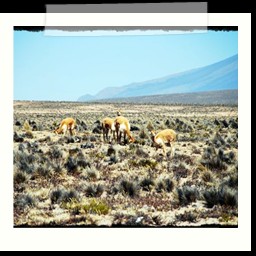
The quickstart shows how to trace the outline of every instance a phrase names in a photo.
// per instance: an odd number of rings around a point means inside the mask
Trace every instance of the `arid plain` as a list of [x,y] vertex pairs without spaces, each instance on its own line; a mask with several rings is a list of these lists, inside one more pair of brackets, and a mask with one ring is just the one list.
[[[13,146],[14,208],[14,226],[53,226],[114,227],[121,226],[130,227],[179,227],[206,226],[237,227],[238,221],[238,106],[208,105],[128,104],[65,102],[40,102],[14,101],[14,142]],[[131,132],[135,139],[135,143],[104,142],[100,122],[105,117],[115,118],[118,110],[130,121]],[[175,144],[175,153],[172,158],[169,153],[170,148],[167,144],[167,155],[163,155],[163,149],[156,150],[150,137],[150,130],[160,131],[167,128],[175,130],[179,136]],[[75,136],[57,134],[53,132],[64,117],[73,117],[77,123],[77,132]]]

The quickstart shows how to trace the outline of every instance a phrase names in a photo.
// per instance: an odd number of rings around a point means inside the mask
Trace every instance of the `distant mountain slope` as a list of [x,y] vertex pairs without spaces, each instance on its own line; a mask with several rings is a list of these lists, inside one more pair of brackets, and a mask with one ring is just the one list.
[[186,93],[170,94],[160,95],[142,96],[134,97],[120,98],[106,99],[96,100],[96,102],[117,103],[125,103],[148,104],[175,104],[208,105],[238,105],[238,90],[222,90],[220,91],[197,92],[191,93]]
[[[238,55],[234,55],[234,56],[213,64],[203,67],[195,69],[153,80],[139,83],[135,83],[119,87],[108,87],[102,90],[94,96],[90,96],[89,100],[112,98],[131,97],[142,96],[177,93],[195,92],[206,91],[223,90],[238,89]],[[78,101],[88,101],[88,94],[79,98]]]

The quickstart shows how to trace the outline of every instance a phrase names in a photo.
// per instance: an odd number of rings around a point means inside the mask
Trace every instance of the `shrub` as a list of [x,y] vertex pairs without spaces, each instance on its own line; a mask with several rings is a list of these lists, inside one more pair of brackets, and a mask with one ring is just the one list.
[[27,130],[24,135],[25,135],[26,138],[28,138],[32,139],[34,136],[33,137],[33,132],[31,130]]
[[59,203],[60,203],[64,193],[65,193],[65,190],[61,189],[57,189],[53,191],[52,191],[50,195],[51,202],[52,204]]
[[238,174],[233,174],[229,176],[224,179],[221,185],[222,186],[227,186],[231,188],[236,188],[237,190],[238,186]]
[[151,191],[153,186],[155,185],[155,183],[153,179],[149,177],[146,177],[142,179],[140,183],[140,187],[145,191]]
[[220,192],[219,190],[221,200],[220,203],[222,205],[234,207],[237,207],[238,203],[237,190],[229,188],[230,187],[224,186],[222,188],[221,186]]
[[219,193],[217,189],[216,188],[212,188],[208,190],[206,190],[203,194],[203,196],[206,202],[206,206],[209,208],[212,208],[213,206],[218,204],[220,200],[219,195]]
[[26,173],[19,171],[18,171],[14,173],[14,184],[18,184],[26,182],[28,179],[28,175],[26,175]]
[[14,164],[16,164],[19,170],[22,171],[26,172],[27,174],[31,174],[34,170],[34,163],[36,162],[37,158],[34,154],[28,154],[24,152],[15,152],[14,155]]
[[19,143],[18,150],[22,152],[25,150],[25,146],[21,143],[20,145]]
[[142,128],[139,133],[139,137],[142,139],[148,139],[148,136],[144,128]]
[[73,174],[77,172],[78,168],[77,162],[76,159],[72,158],[74,157],[69,156],[67,161],[64,165],[65,169],[66,168],[68,172],[69,173]]
[[181,188],[177,188],[178,197],[180,205],[185,206],[191,203],[196,201],[199,198],[200,194],[198,190],[194,187],[184,186]]
[[79,158],[81,159],[78,158],[77,163],[77,165],[83,168],[90,167],[91,166],[89,161],[85,160],[87,159],[83,159]]
[[55,161],[53,162],[58,162],[62,159],[63,155],[62,151],[57,148],[58,147],[53,147],[48,153],[50,160]]
[[219,171],[228,169],[227,168],[227,166],[225,162],[226,160],[223,150],[221,149],[220,148],[218,152],[212,147],[208,147],[205,151],[201,161],[202,164],[206,166],[210,169],[214,171]]
[[85,192],[86,196],[89,197],[97,197],[101,196],[104,191],[104,189],[103,185],[99,184],[95,185],[96,184],[91,184],[87,186],[86,185]]
[[195,213],[187,211],[183,212],[185,213],[177,214],[175,215],[176,219],[176,221],[186,222],[185,221],[192,223],[196,222],[197,216]]
[[214,137],[212,141],[213,143],[217,148],[221,146],[225,146],[226,142],[225,141],[219,133],[217,132]]
[[74,156],[81,152],[81,149],[76,147],[77,148],[73,148],[69,149],[69,154],[70,156]]
[[86,173],[86,178],[90,180],[93,180],[98,178],[99,176],[99,175],[98,171],[94,168],[88,168],[88,167],[85,169]]
[[26,131],[31,131],[31,127],[28,121],[26,120],[23,125],[23,129]]
[[24,140],[25,139],[20,136],[15,132],[14,131],[14,135],[13,138],[14,142],[23,142]]
[[212,188],[208,190],[204,191],[203,196],[206,202],[207,203],[205,203],[208,208],[212,208],[215,205],[221,205],[234,207],[237,206],[238,203],[237,198],[237,190],[229,188],[230,187],[225,186],[221,186],[218,188]]
[[107,156],[115,155],[116,153],[116,151],[112,145],[110,146],[109,147],[107,151]]
[[185,164],[181,163],[178,165],[173,167],[174,176],[178,181],[181,178],[185,178],[189,175],[189,171],[186,167]]
[[213,182],[214,180],[212,173],[210,171],[206,170],[207,171],[204,171],[201,175],[202,180],[207,183],[209,182]]
[[27,207],[30,207],[35,205],[35,199],[32,195],[28,194],[22,194],[24,195],[20,195],[14,202],[14,207],[19,210],[23,210]]
[[40,175],[38,176],[46,177],[50,177],[52,173],[51,172],[50,166],[49,164],[45,166],[43,165],[39,165],[37,169],[36,168],[36,172]]
[[126,180],[122,180],[120,183],[119,190],[120,191],[124,193],[124,194],[128,194],[130,197],[134,197],[137,196],[138,192],[138,185],[135,183],[131,181]]
[[76,214],[85,213],[92,214],[105,215],[109,212],[110,208],[105,202],[99,200],[93,199],[86,203],[86,204],[78,202],[79,201],[73,200],[69,202],[62,203],[62,208],[68,209],[69,210],[73,212],[71,213],[78,215]]
[[135,160],[129,160],[128,162],[131,166],[138,167],[146,167],[152,169],[154,169],[158,163],[157,161],[149,159],[142,159],[137,161]]
[[64,203],[69,202],[73,200],[79,200],[79,196],[77,192],[78,191],[72,190],[58,189],[51,191],[50,197],[52,204],[58,203]]
[[174,187],[175,186],[173,181],[169,178],[165,178],[163,179],[162,179],[157,182],[156,189],[157,192],[160,193],[163,191],[170,192],[172,192]]
[[90,203],[85,205],[81,208],[87,213],[102,215],[105,215],[109,213],[110,208],[105,202],[94,199],[93,199],[89,202]]
[[147,124],[147,126],[146,126],[149,131],[150,131],[154,130],[154,126],[153,126],[151,121],[150,120]]
[[137,148],[135,152],[136,155],[140,157],[146,158],[150,157],[148,156],[150,155],[141,148]]

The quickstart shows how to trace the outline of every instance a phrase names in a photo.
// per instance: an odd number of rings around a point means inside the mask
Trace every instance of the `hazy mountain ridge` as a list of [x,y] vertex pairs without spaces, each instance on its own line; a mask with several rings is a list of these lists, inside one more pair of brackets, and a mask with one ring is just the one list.
[[238,105],[238,90],[222,90],[218,91],[197,92],[189,93],[165,94],[158,95],[140,96],[135,97],[117,98],[107,99],[95,100],[94,102],[117,103],[123,103],[146,104],[169,104],[202,105]]
[[79,98],[78,101],[83,101],[113,98],[130,97],[144,96],[165,94],[178,93],[198,92],[203,91],[225,90],[238,89],[238,55],[234,55],[234,56],[213,64],[204,67],[198,68],[156,79],[138,83],[134,83],[119,87],[107,87],[100,91],[94,96],[90,96],[86,95]]

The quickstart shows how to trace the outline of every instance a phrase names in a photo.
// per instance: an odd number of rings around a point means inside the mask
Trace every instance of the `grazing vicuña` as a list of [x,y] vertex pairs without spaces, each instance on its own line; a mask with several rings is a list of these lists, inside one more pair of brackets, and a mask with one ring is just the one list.
[[163,149],[164,154],[166,154],[166,148],[165,143],[169,143],[171,147],[171,155],[175,154],[174,153],[174,148],[172,144],[176,139],[177,135],[174,130],[170,129],[166,129],[161,131],[156,134],[155,131],[151,131],[151,137],[156,146],[156,150],[160,147],[164,148]]
[[107,117],[103,119],[101,125],[102,125],[103,135],[103,140],[106,141],[104,142],[109,141],[109,137],[108,135],[110,130],[112,133],[112,135],[115,140],[115,129],[114,120],[110,118]]
[[121,143],[121,137],[123,133],[124,141],[125,142],[126,137],[126,133],[129,138],[129,142],[134,142],[135,140],[133,136],[131,135],[130,130],[130,125],[128,119],[122,116],[117,116],[115,119],[114,123],[116,131],[117,137],[117,142],[120,143]]
[[59,128],[58,128],[54,131],[56,135],[57,134],[62,134],[66,135],[67,131],[71,132],[70,133],[70,135],[74,135],[75,134],[76,122],[73,118],[66,118],[62,120],[60,125]]

